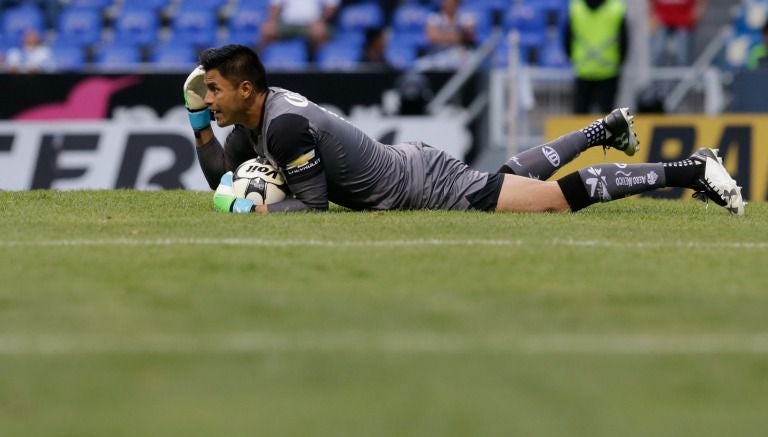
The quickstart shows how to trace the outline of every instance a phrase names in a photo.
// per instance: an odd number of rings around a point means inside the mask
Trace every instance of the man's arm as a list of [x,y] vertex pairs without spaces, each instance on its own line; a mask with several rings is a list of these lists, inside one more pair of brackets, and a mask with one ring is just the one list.
[[256,153],[250,146],[247,136],[247,131],[243,128],[237,127],[230,133],[225,142],[226,146],[222,147],[219,141],[213,134],[213,130],[209,127],[196,132],[196,149],[199,163],[209,185],[213,190],[218,185],[221,177],[226,171],[234,171],[239,164],[249,159],[256,157]]
[[195,135],[196,148],[200,164],[209,185],[212,189],[216,188],[222,175],[226,172],[225,154],[220,144],[214,135],[211,126],[211,113],[205,101],[207,90],[204,81],[205,70],[199,65],[188,76],[183,86],[183,96],[188,113],[189,121]]
[[296,198],[279,202],[255,210],[282,211],[319,210],[327,210],[329,206],[326,176],[321,159],[316,147],[315,138],[310,128],[308,120],[304,117],[297,114],[284,114],[274,119],[270,124],[267,134],[267,148],[285,177],[287,185]]
[[218,140],[213,134],[213,130],[209,127],[195,133],[196,149],[198,160],[206,180],[211,188],[215,189],[221,177],[227,170],[227,168],[224,151]]

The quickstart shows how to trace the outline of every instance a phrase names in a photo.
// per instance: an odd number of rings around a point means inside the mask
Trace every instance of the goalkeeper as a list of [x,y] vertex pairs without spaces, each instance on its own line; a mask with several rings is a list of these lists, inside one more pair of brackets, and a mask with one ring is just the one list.
[[[241,44],[205,50],[200,56],[200,66],[191,73],[184,84],[184,94],[191,125],[195,133],[198,159],[209,185],[216,190],[213,206],[220,211],[247,212],[327,210],[330,202],[356,210],[435,209],[536,212],[553,211],[576,211],[598,202],[605,202],[664,187],[681,187],[694,189],[698,198],[712,200],[734,214],[743,215],[744,207],[740,189],[722,165],[714,149],[700,149],[687,160],[665,163],[619,164],[609,163],[594,165],[569,174],[556,181],[545,181],[558,169],[587,149],[595,146],[612,147],[632,156],[637,150],[638,142],[632,127],[632,118],[626,109],[617,109],[586,127],[512,157],[495,174],[477,171],[442,151],[419,142],[390,145],[377,142],[337,115],[288,90],[268,86],[265,70],[257,54]],[[268,205],[255,205],[249,199],[236,199],[231,190],[232,172],[240,163],[255,157],[265,157],[282,173],[294,197]],[[222,147],[210,127],[212,117],[221,127],[235,125]]]

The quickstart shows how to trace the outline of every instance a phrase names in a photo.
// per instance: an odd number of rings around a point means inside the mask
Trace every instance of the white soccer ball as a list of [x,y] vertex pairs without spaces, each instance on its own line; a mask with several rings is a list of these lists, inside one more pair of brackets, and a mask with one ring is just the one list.
[[233,175],[233,189],[235,196],[252,200],[256,205],[269,204],[275,203],[285,199],[289,191],[282,174],[264,158],[255,158],[244,162],[238,166]]

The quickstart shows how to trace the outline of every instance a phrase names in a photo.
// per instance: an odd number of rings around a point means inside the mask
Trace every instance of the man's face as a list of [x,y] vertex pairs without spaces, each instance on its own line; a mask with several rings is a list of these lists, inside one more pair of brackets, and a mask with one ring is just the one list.
[[239,123],[244,116],[246,107],[246,100],[240,91],[240,84],[234,85],[223,77],[216,68],[206,71],[204,79],[207,88],[207,92],[204,100],[213,114],[218,126],[222,127],[231,125],[235,123]]

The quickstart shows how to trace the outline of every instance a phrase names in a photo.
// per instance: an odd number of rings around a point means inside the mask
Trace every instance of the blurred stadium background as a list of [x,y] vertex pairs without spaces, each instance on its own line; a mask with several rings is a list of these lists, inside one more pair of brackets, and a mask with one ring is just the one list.
[[[199,51],[213,45],[240,43],[258,47],[274,85],[290,88],[340,112],[381,141],[420,139],[446,150],[483,170],[494,170],[507,154],[545,141],[583,118],[571,119],[573,72],[560,42],[568,0],[475,0],[462,2],[461,11],[475,21],[479,42],[457,62],[432,56],[423,31],[429,13],[438,9],[441,0],[342,0],[335,18],[333,38],[312,56],[303,40],[259,44],[259,30],[267,16],[270,0],[25,0],[0,2],[0,49],[4,52],[18,44],[26,28],[36,29],[52,51],[55,63],[49,71],[33,74],[12,73],[0,63],[0,91],[5,97],[0,122],[0,189],[56,188],[205,188],[196,167],[183,150],[191,139],[184,118],[180,88]],[[726,147],[740,167],[729,168],[752,193],[751,199],[764,199],[767,156],[756,146],[765,142],[764,121],[758,114],[768,109],[768,100],[761,86],[766,72],[745,69],[750,49],[762,41],[761,30],[768,13],[768,0],[711,0],[694,36],[694,62],[682,67],[653,67],[650,60],[649,1],[627,1],[630,25],[630,48],[617,103],[641,113],[667,114],[665,118],[648,118],[644,152],[637,159],[675,159],[702,145]],[[384,64],[363,62],[366,36],[379,29],[387,34]],[[156,134],[143,142],[136,129],[151,126]],[[94,170],[95,163],[120,161],[110,169]],[[149,154],[166,155],[147,163]],[[750,117],[727,118],[746,111]],[[677,119],[681,113],[694,118]]]
[[[28,27],[38,30],[56,58],[51,72],[15,73],[0,62],[0,359],[0,436],[250,435],[375,436],[763,436],[768,400],[768,338],[765,216],[768,185],[768,70],[745,69],[749,49],[758,43],[768,9],[768,0],[710,0],[694,42],[694,61],[684,68],[651,66],[647,0],[628,0],[632,45],[618,101],[634,110],[642,148],[634,160],[686,158],[697,146],[717,146],[751,202],[746,216],[735,219],[712,205],[642,199],[600,205],[577,214],[499,214],[414,211],[351,214],[339,207],[326,214],[248,216],[212,213],[208,186],[198,167],[181,88],[202,47],[233,42],[255,45],[269,0],[111,0],[0,1],[0,51],[7,53]],[[567,0],[464,0],[464,11],[476,15],[482,39],[457,68],[424,60],[424,20],[436,1],[341,1],[334,39],[312,59],[300,42],[261,48],[272,84],[292,89],[334,110],[382,141],[421,139],[489,171],[513,151],[550,139],[597,117],[572,115],[572,71],[556,42],[562,29]],[[387,66],[359,61],[368,28],[388,31]],[[583,153],[576,164],[626,158],[617,151]],[[668,198],[684,196],[679,190],[660,193]]]

